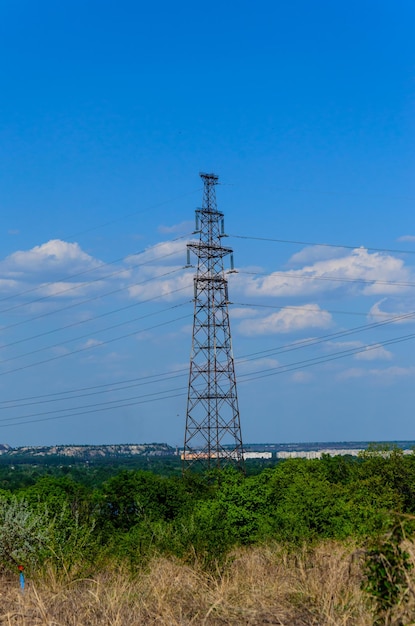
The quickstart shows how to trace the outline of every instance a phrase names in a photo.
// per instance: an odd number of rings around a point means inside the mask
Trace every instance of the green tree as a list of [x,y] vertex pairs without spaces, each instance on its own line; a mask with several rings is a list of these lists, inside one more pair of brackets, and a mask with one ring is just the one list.
[[124,470],[112,478],[103,485],[101,496],[100,522],[104,525],[108,524],[115,529],[128,530],[143,519],[151,520],[162,519],[166,520],[173,519],[178,514],[186,499],[186,494],[181,481],[173,478],[164,478],[153,474],[149,472]]
[[46,512],[34,511],[26,500],[13,496],[5,498],[3,495],[0,499],[0,560],[2,565],[10,569],[15,569],[19,564],[30,570],[34,569],[40,562],[46,558],[51,535],[49,521]]

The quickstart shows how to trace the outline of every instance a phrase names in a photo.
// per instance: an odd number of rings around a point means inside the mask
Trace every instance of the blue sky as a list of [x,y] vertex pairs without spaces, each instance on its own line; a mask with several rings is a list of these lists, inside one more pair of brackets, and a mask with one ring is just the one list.
[[247,442],[414,439],[415,371],[415,269],[414,176],[415,95],[414,2],[300,0],[227,3],[155,2],[73,0],[69,3],[3,0],[0,9],[0,192],[0,440],[13,445],[166,441],[175,446],[183,442],[192,318],[192,271],[184,268],[196,210],[202,201],[200,170],[219,174],[218,207],[223,211],[238,274],[229,274],[232,333],[243,435]]

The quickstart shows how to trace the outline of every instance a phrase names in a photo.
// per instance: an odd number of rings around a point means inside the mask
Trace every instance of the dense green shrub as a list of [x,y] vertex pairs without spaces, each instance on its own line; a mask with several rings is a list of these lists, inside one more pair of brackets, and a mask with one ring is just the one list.
[[32,509],[26,500],[14,496],[8,497],[0,496],[0,561],[3,566],[9,569],[15,569],[19,564],[32,571],[47,557],[51,534],[47,513]]
[[199,474],[187,473],[183,476],[165,476],[142,470],[123,470],[103,481],[103,473],[97,474],[96,482],[78,480],[70,468],[50,468],[50,474],[37,477],[35,481],[15,480],[15,487],[0,491],[0,562],[11,565],[21,558],[34,566],[46,559],[69,572],[79,559],[87,568],[96,560],[110,555],[133,563],[140,563],[156,552],[208,562],[223,558],[233,547],[273,541],[300,543],[329,538],[337,539],[374,537],[385,531],[390,512],[411,513],[415,507],[415,455],[404,455],[399,449],[371,448],[358,458],[324,456],[321,460],[289,459],[248,477],[233,469]]

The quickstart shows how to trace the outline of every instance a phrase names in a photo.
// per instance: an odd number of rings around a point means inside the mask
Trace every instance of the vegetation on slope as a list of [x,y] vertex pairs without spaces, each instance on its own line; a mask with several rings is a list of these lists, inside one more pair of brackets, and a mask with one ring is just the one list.
[[[367,624],[368,607],[363,601],[363,589],[379,624],[398,623],[389,621],[399,605],[407,610],[412,571],[412,551],[404,544],[412,535],[412,517],[415,513],[415,454],[404,455],[400,449],[380,450],[373,448],[358,457],[324,457],[320,460],[291,459],[247,477],[231,469],[203,475],[165,476],[148,471],[127,469],[111,474],[74,468],[48,468],[47,473],[24,466],[0,470],[0,559],[7,588],[17,585],[17,565],[23,565],[29,588],[47,594],[47,586],[57,586],[66,599],[70,584],[84,611],[93,585],[101,598],[124,577],[125,595],[114,592],[120,611],[160,611],[171,611],[171,623],[203,623],[201,616],[209,623],[258,623],[257,607],[265,607],[263,611],[285,611],[287,624]],[[146,597],[140,581],[163,569],[176,572],[178,588],[162,597],[171,607],[155,609],[157,587],[154,581]],[[351,585],[354,591],[342,592],[322,610],[325,585],[335,581],[334,573],[324,584],[320,581],[327,573],[320,560],[324,552],[328,568],[351,571],[340,585]],[[250,559],[258,560],[275,580],[285,576],[292,587],[280,585],[281,593],[275,591],[272,580],[262,582],[250,571]],[[205,588],[207,602],[199,601],[201,614],[179,594],[191,584],[196,586],[188,595],[197,599]],[[315,622],[304,611],[306,605],[320,605]],[[227,584],[235,592],[238,577],[239,598],[229,599]],[[179,616],[172,603],[179,603],[186,615]],[[91,624],[99,623],[91,607]],[[245,574],[234,565],[244,562]],[[314,579],[313,601],[308,588]],[[349,610],[343,609],[350,594]],[[333,617],[322,618],[322,611]]]

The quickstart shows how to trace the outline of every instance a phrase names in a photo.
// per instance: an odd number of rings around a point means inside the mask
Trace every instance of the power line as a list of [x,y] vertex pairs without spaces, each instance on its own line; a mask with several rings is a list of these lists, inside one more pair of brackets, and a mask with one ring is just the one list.
[[71,417],[71,412],[81,410],[93,408],[98,409],[98,407],[104,407],[115,408],[122,408],[127,401],[129,403],[133,400],[139,400],[141,401],[146,398],[153,398],[159,396],[163,396],[168,393],[180,391],[183,391],[183,387],[144,394],[137,396],[133,396],[119,400],[112,400],[99,403],[88,404],[80,406],[71,407],[31,413],[13,418],[14,417],[0,418],[0,422],[6,423],[7,422],[15,422],[15,420],[24,419],[31,417],[38,417],[41,415],[47,415],[59,413],[61,414],[68,413]]
[[[111,401],[89,405],[39,413],[29,414],[12,418],[4,418],[0,419],[0,427],[14,426],[30,423],[60,419],[67,417],[75,417],[105,410],[110,410],[178,397],[185,395],[185,387],[180,387],[124,399],[125,400]],[[254,374],[248,373],[240,375],[243,383],[301,369],[315,365],[319,365],[367,351],[378,349],[385,346],[404,342],[415,338],[415,333],[410,334],[388,340],[355,348],[346,349],[325,357],[316,357],[273,368],[269,368],[259,371]],[[27,420],[28,417],[42,415],[47,415],[52,414],[54,416]],[[76,413],[69,413],[72,411],[87,408],[87,410]],[[66,415],[56,415],[57,412],[61,413],[66,411]],[[177,391],[178,393],[170,394]]]
[[[406,315],[395,316],[388,320],[383,321],[378,324],[372,324],[363,326],[356,329],[351,329],[347,331],[341,331],[337,333],[333,333],[322,338],[319,338],[302,342],[296,342],[296,344],[291,344],[291,348],[289,343],[288,346],[284,346],[274,349],[259,352],[252,354],[262,355],[267,354],[269,355],[278,353],[279,351],[283,351],[283,352],[301,348],[302,347],[306,347],[320,343],[327,341],[327,337],[334,338],[332,337],[337,337],[355,333],[356,332],[362,332],[371,328],[373,328],[405,319],[406,318],[410,318],[414,316],[414,313],[404,314]],[[347,352],[343,356],[349,356],[350,354],[354,354],[379,347],[381,345],[387,345],[404,341],[407,341],[415,336],[413,335],[406,335],[401,338],[397,338],[393,340],[388,340],[388,343],[379,342],[371,345],[374,347],[366,346],[361,348],[355,349],[351,349],[347,351],[343,351],[335,354],[329,357],[314,357],[314,359],[310,359],[291,364],[285,366],[281,366],[281,368],[286,368],[280,373],[283,373],[287,371],[291,371],[295,369],[300,369],[304,366],[304,367],[308,367],[309,365],[302,365],[311,361],[313,362],[309,364],[317,364],[324,363],[327,361],[333,360],[336,358],[342,358],[343,352]],[[285,277],[289,277],[302,278],[313,280],[331,280],[343,282],[359,282],[371,284],[375,283],[380,284],[396,285],[403,286],[415,286],[415,283],[406,282],[408,283],[389,281],[378,281],[375,279],[371,280],[357,279],[350,279],[334,277],[320,277],[291,275],[281,272],[283,273],[273,273],[273,275],[280,275]],[[87,349],[90,349],[95,346],[89,346],[86,348],[82,348],[78,350],[63,355],[59,355],[38,363],[34,363],[30,365],[24,366],[7,372],[3,372],[3,374],[19,371],[28,367],[33,367],[64,356],[69,356],[76,353],[81,352]],[[183,319],[188,316],[183,316],[174,320],[153,326],[149,328],[131,333],[100,343],[100,345],[104,345],[123,338],[144,332],[153,328],[159,327],[176,320]],[[24,341],[48,334],[52,332],[57,332],[78,324],[78,322],[50,331],[48,331],[36,336],[14,342],[8,345],[13,345],[16,343],[21,343]],[[333,244],[308,244],[305,242],[295,242],[280,240],[270,240],[279,242],[282,241],[286,243],[302,243],[305,245],[325,245],[333,247],[348,247],[352,248],[352,246],[337,246]],[[124,310],[124,307],[122,309],[118,309],[114,311],[107,312],[79,323],[89,322],[95,319],[106,316],[119,311]],[[87,300],[76,304],[77,307],[80,304],[84,304],[90,301],[101,297],[104,295],[108,295],[117,291],[121,291],[133,285],[129,285],[126,287],[121,288],[123,289],[113,291],[108,294],[102,294],[93,298]],[[391,250],[376,248],[367,248],[368,250],[372,250],[389,252],[410,253],[414,252],[406,251]],[[261,306],[269,308],[290,308],[297,309],[301,307],[271,307],[271,305],[261,305],[245,304],[241,304],[237,306]],[[15,358],[22,358],[37,351],[49,349],[62,344],[56,344],[53,346],[48,346],[21,356]],[[267,376],[273,375],[273,373],[268,373],[261,376],[254,376],[245,380],[244,382],[249,382],[250,380],[254,380]],[[158,260],[171,255],[169,254],[158,258],[132,267],[137,267],[141,265],[145,265],[149,263],[152,263],[156,260]],[[82,286],[84,286],[95,282],[102,281],[109,276],[105,276],[101,278],[93,281],[89,283],[83,283]],[[48,315],[57,312],[71,308],[76,305],[69,305],[69,307],[65,307],[56,311],[47,313]],[[130,321],[121,323],[117,326],[121,326],[125,324],[130,323],[139,319],[143,319],[140,317]],[[124,268],[119,272],[115,272],[114,275],[126,271],[130,268]],[[112,326],[96,332],[103,332],[115,327]],[[255,360],[255,358],[261,358],[259,355],[254,358],[245,358],[246,361],[251,360]],[[85,337],[84,334],[83,336],[72,339],[69,341],[74,341],[77,339],[81,339]],[[40,298],[43,300],[54,296],[47,296]],[[127,305],[126,309],[136,305],[137,304]],[[184,268],[179,268],[171,271],[175,272],[180,270]],[[48,284],[52,285],[60,281],[54,281]],[[18,324],[14,324],[9,327],[12,327],[18,325],[23,322],[19,322]],[[346,313],[346,312],[334,311],[332,312],[337,313]],[[184,237],[185,236],[174,239],[173,242]],[[260,273],[251,273],[251,274],[260,276]],[[162,294],[161,296],[157,296],[156,298],[162,297],[166,294]],[[84,272],[86,273],[94,270],[88,270]],[[174,306],[164,310],[170,310],[170,308],[175,308]],[[356,313],[347,312],[349,314],[358,314]],[[107,392],[115,391],[112,389],[110,389]],[[183,304],[187,304],[187,302],[182,304],[176,306],[182,306]],[[139,385],[143,385],[146,383],[138,383]],[[182,394],[178,394],[171,397],[175,397]],[[82,397],[80,394],[74,397]],[[164,245],[165,241],[161,244],[156,245]],[[243,273],[250,274],[248,272],[239,272]],[[153,314],[150,314],[143,317],[147,317]],[[238,362],[243,362],[243,360],[238,360]],[[243,376],[248,376],[248,374],[244,374]],[[34,420],[37,421],[45,421],[43,420]],[[304,343],[301,347],[300,343]],[[60,392],[63,393],[70,393],[68,392]],[[31,319],[38,319],[36,317]],[[119,407],[122,408],[123,404]],[[42,285],[43,288],[46,285]],[[161,392],[166,394],[167,392]],[[83,395],[89,395],[88,393]],[[100,269],[98,268],[92,268],[95,269]],[[112,276],[113,274],[108,275]],[[165,273],[167,274],[171,272]],[[165,275],[161,275],[161,277]],[[262,274],[265,275],[269,274]],[[266,371],[270,370],[263,370]]]
[[[107,222],[99,224],[94,227],[63,236],[65,240],[87,233],[123,220],[129,217],[142,214],[170,203],[175,200],[181,199],[200,191],[200,187],[198,188],[165,201],[151,205],[144,210],[136,211],[130,213],[116,218]],[[124,256],[109,262],[102,263],[96,267],[81,271],[68,276],[63,277],[47,283],[42,284],[24,291],[1,298],[0,303],[4,301],[25,295],[54,284],[57,282],[62,282],[97,270],[124,260],[126,257]],[[148,248],[131,254],[126,256],[132,256],[146,252],[150,249],[165,245],[166,240]],[[191,234],[188,233],[167,241],[168,242],[174,242],[187,237]]]
[[[189,301],[158,311],[154,311],[138,317],[134,318],[100,329],[77,336],[58,343],[38,348],[20,355],[16,355],[0,361],[0,364],[2,364],[36,354],[44,351],[63,346],[68,343],[91,337],[103,332],[124,326],[143,319],[168,311],[177,306],[182,306],[189,303]],[[104,342],[100,342],[99,345],[103,345]],[[179,291],[184,290],[182,289],[184,288],[176,290]]]
[[388,340],[371,344],[356,348],[351,348],[332,354],[334,355],[323,357],[316,357],[290,364],[278,366],[274,368],[268,368],[257,372],[258,376],[250,373],[240,375],[240,378],[245,378],[245,382],[267,377],[280,373],[290,372],[297,369],[301,369],[313,365],[317,365],[360,353],[378,349],[382,347],[415,339],[415,333]]
[[[404,342],[415,338],[415,333],[410,334],[363,346],[346,349],[335,353],[333,355],[321,357],[315,357],[280,366],[273,368],[266,368],[255,373],[254,375],[251,373],[242,374],[239,378],[245,379],[241,382],[250,382],[250,381],[296,370],[315,365],[323,364],[330,361],[365,352],[389,345]],[[126,405],[125,402],[130,402],[130,400],[140,398],[166,399],[165,394],[174,391],[183,390],[183,393],[168,397],[177,397],[184,394],[185,388],[176,388],[174,389],[161,391],[125,399],[123,400],[117,400],[74,408],[60,409],[42,414],[61,412],[67,412],[83,408],[95,407],[93,411],[88,411],[81,413],[66,415],[70,417],[87,413],[99,411],[98,406],[105,407],[111,405],[111,408],[122,408],[131,404]],[[20,416],[13,418],[5,418],[0,421],[12,421],[16,424],[14,420],[25,419],[31,416],[36,416],[39,414],[28,414],[30,415]],[[141,401],[133,404],[140,404],[151,400],[139,400]],[[31,421],[46,421],[44,419]],[[261,353],[270,353],[269,350]],[[383,325],[382,322],[376,325]],[[243,362],[240,358],[238,361]],[[172,378],[177,376],[173,375]],[[160,395],[164,396],[159,398]]]
[[[401,342],[407,341],[414,338],[415,334],[410,334],[381,342],[344,350],[338,352],[330,356],[320,357],[316,357],[273,368],[267,368],[252,375],[252,373],[242,374],[243,382],[247,382],[277,374],[288,372],[313,365],[323,364],[326,362],[345,357],[370,350],[377,349],[382,346],[394,344]],[[339,333],[333,333],[323,338],[319,338],[315,340],[307,340],[302,344],[306,346],[315,343],[325,341],[328,337],[332,338],[336,336],[347,334],[372,327],[376,327],[384,324],[384,322],[379,323]],[[149,397],[160,399],[165,399],[164,395],[170,390],[165,390],[151,394],[146,394],[138,398]],[[245,358],[245,360],[253,360],[265,354],[275,353],[279,349],[273,349],[254,353],[246,356],[254,356],[254,359]],[[110,401],[111,408],[123,408],[125,402],[131,400],[131,398],[117,401]],[[281,346],[280,350],[289,352],[289,348],[296,349],[300,347],[298,344],[288,344],[288,346]],[[27,416],[21,416],[16,418],[8,418],[14,420],[29,417]],[[387,321],[390,323],[396,321],[396,317]],[[179,377],[183,375],[181,374],[170,376],[173,377]],[[177,397],[184,394],[177,394],[173,397]],[[72,409],[65,409],[65,411],[74,410],[73,406]],[[164,397],[157,398],[161,393]],[[243,362],[243,359],[238,359],[238,362]],[[70,414],[69,416],[74,416],[78,414]],[[155,378],[155,374],[150,378]],[[86,405],[87,407],[96,405]],[[108,391],[114,391],[113,388]],[[144,382],[139,384],[145,384]]]
[[[92,284],[101,282],[108,278],[124,273],[130,269],[140,267],[154,263],[154,261],[160,260],[174,255],[176,252],[170,252],[145,262],[132,265],[128,268],[124,267],[114,272],[86,282],[78,283],[56,293],[42,296],[28,302],[20,303],[11,307],[1,310],[0,314],[9,312],[25,306],[33,305],[39,302],[47,300],[87,286]],[[100,268],[124,259],[122,258],[116,261],[88,270],[52,281],[48,283],[43,283],[29,290],[3,298],[1,301],[19,297],[33,291],[67,281],[72,278],[80,275],[85,274]],[[168,244],[188,236],[185,235],[169,241]],[[145,250],[127,256],[137,256],[146,252]],[[153,247],[164,245],[167,242],[162,242]]]
[[[415,317],[415,311],[401,316],[396,316],[380,322],[375,322],[350,329],[339,331],[318,337],[298,341],[275,348],[271,348],[263,351],[259,351],[249,354],[244,357],[237,359],[237,362],[243,362],[247,360],[256,360],[256,358],[263,358],[265,355],[270,356],[276,354],[300,349],[304,347],[308,347],[327,342],[327,341],[365,331],[379,328],[397,322],[403,321],[407,319],[411,319]],[[252,359],[249,357],[256,357]]]
[[[236,363],[242,363],[247,361],[259,359],[265,356],[270,356],[284,352],[288,352],[305,348],[329,341],[338,338],[369,330],[374,329],[415,317],[415,311],[410,313],[394,316],[380,322],[375,322],[345,330],[332,333],[317,337],[294,342],[280,346],[247,354],[236,358]],[[19,399],[6,400],[0,401],[0,405],[8,403],[16,403],[21,401],[35,401],[40,399],[71,394],[76,394],[72,397],[77,397],[80,392],[105,388],[111,386],[134,382],[138,380],[150,380],[150,382],[160,382],[156,379],[171,377],[171,372],[163,372],[161,373],[135,379],[131,379],[110,383],[74,389],[66,391],[27,397]],[[187,372],[187,368],[182,368],[174,372]],[[58,397],[56,401],[62,400]],[[104,342],[98,345],[103,345]]]
[[[63,358],[71,356],[97,347],[97,345],[88,345],[70,352],[54,356],[44,360],[29,364],[10,370],[0,372],[0,377],[9,374],[14,373],[57,360]],[[144,329],[138,330],[107,340],[100,342],[99,346],[107,345],[116,341],[137,335],[143,332],[164,326],[189,317],[188,314],[155,325]],[[184,303],[170,307],[170,309],[173,309],[188,303],[188,301]]]
[[[0,346],[0,350],[11,347],[18,344],[45,336],[70,328],[103,318],[141,305],[173,294],[187,289],[187,286],[180,288],[137,302],[131,303],[123,307],[111,310],[89,318],[76,321],[66,325],[11,342]],[[143,281],[129,285],[119,290],[115,290],[118,292],[133,286],[138,286],[155,280],[154,278],[150,278]],[[182,267],[157,276],[157,279],[170,275],[178,271],[182,270]],[[11,325],[2,328],[3,331],[15,325]],[[101,298],[102,294],[96,297]],[[66,306],[63,310],[66,311]],[[103,295],[109,295],[108,293]],[[73,308],[71,306],[67,308]],[[37,317],[33,319],[38,319]]]
[[[255,358],[261,358],[265,355],[277,354],[277,353],[299,349],[303,347],[309,347],[316,344],[325,342],[331,339],[337,338],[369,330],[383,326],[413,318],[415,316],[415,312],[410,312],[410,313],[394,316],[380,322],[376,322],[329,334],[320,337],[299,341],[274,348],[256,352],[237,358],[236,361],[241,362],[248,360],[255,360]],[[64,356],[68,356],[79,351],[77,350],[64,355],[60,355],[52,358],[59,358]],[[109,342],[100,342],[100,346],[104,345]],[[175,306],[182,306],[188,302],[186,302]],[[241,306],[249,306],[245,303],[242,303]],[[169,310],[176,307],[170,307],[165,310]],[[48,346],[49,350],[52,347],[57,347],[56,346]],[[80,390],[73,390],[73,393],[75,393]],[[90,346],[89,349],[90,349],[97,346]],[[26,354],[20,356],[26,356],[31,353]],[[37,365],[35,362],[31,367]],[[84,337],[77,337],[78,340]],[[115,337],[112,341],[118,340]],[[39,396],[27,398],[31,399]],[[125,337],[124,334],[120,339]],[[50,394],[46,394],[47,398]],[[129,321],[124,323],[129,323]]]
[[[38,318],[58,312],[65,311],[75,306],[79,306],[85,303],[113,293],[118,292],[139,284],[153,280],[152,277],[141,283],[130,284],[120,289],[110,291],[105,294],[101,294],[78,303],[71,304],[65,307],[61,307],[58,311],[50,312],[50,311],[34,317],[28,320],[23,320],[2,328],[5,330]],[[369,281],[362,279],[350,279],[334,277],[302,276],[284,273],[275,273],[272,275],[280,275],[291,278],[303,278],[313,280],[330,280],[350,282],[362,282],[372,284],[375,281]],[[6,347],[32,339],[40,336],[49,334],[77,324],[85,323],[92,320],[109,315],[112,312],[108,312],[94,318],[91,318],[65,326],[62,328],[54,329],[38,335],[7,344],[1,347]],[[375,282],[383,284],[389,284],[411,286],[415,286],[415,283],[401,283],[390,281],[376,281]],[[269,275],[267,274],[240,272],[243,273],[257,275]],[[90,282],[100,281],[109,276],[105,276]],[[175,253],[170,253],[157,258],[161,259]],[[69,291],[75,288],[80,288],[76,285],[64,291]],[[145,265],[155,260],[153,260],[141,264],[137,264],[137,266]],[[124,267],[121,271],[113,273],[116,274],[125,271]],[[177,268],[171,272],[177,271],[183,268]],[[41,298],[42,300],[52,296],[46,296]],[[157,277],[166,276],[168,272]],[[126,309],[135,305],[127,305]],[[11,307],[11,309],[6,309],[6,311],[16,308],[17,307]],[[183,237],[180,237],[173,240],[174,241]],[[265,305],[256,305],[259,306],[267,306]],[[85,286],[84,282],[81,286]],[[122,310],[121,307],[118,311]],[[112,276],[113,274],[108,275]]]
[[[89,391],[86,393],[77,393],[71,396],[50,398],[43,400],[35,400],[27,401],[27,398],[23,403],[23,399],[20,403],[11,404],[11,401],[2,401],[8,405],[4,406],[0,406],[0,410],[19,408],[26,406],[31,406],[35,405],[48,404],[98,395],[113,393],[117,393],[126,389],[130,389],[146,385],[158,383],[187,376],[187,368],[185,373],[171,373],[158,376],[157,380],[151,381],[139,379],[132,379],[136,381],[141,380],[141,382],[131,382],[130,384],[110,383],[98,386],[100,390],[93,391]],[[114,384],[120,384],[118,388],[114,388]],[[66,392],[60,392],[61,395]]]
[[[111,410],[115,407],[103,407],[99,408],[93,409],[87,411],[83,411],[75,414],[63,416],[55,416],[47,418],[41,418],[37,419],[18,422],[14,422],[13,424],[0,424],[0,428],[22,425],[30,423],[34,423],[46,421],[50,421],[67,417],[73,417],[82,416],[88,414],[99,412],[106,410]],[[151,402],[169,399],[182,396],[184,393],[179,393],[159,398],[127,403],[116,408],[124,408],[130,406],[135,406],[146,403]]]
[[[127,257],[121,257],[110,262],[101,264],[95,267],[50,281],[24,291],[1,298],[0,302],[10,300],[47,287],[62,282],[90,273],[124,260]],[[74,290],[79,289],[127,271],[125,267],[111,273],[89,281],[80,283],[72,286],[55,294],[46,295],[26,303],[22,303],[2,310],[0,313],[4,313],[61,295]],[[292,278],[315,280],[324,280],[344,282],[362,282],[371,284],[375,283],[380,284],[390,284],[402,286],[415,286],[414,282],[381,281],[374,279],[369,280],[361,279],[351,279],[336,277],[308,276],[300,276],[283,272],[272,272],[273,276],[277,275]],[[355,249],[360,247],[341,244],[318,243],[260,237],[256,237],[239,235],[230,235],[236,238],[268,241],[282,243],[323,246],[329,247]],[[126,256],[135,256],[146,253],[149,249],[153,249],[188,237],[190,233],[156,244],[150,248],[144,249]],[[412,254],[415,254],[415,251],[380,248],[365,247],[366,250]],[[131,266],[133,268],[143,266],[176,254],[173,252],[148,261]],[[240,269],[240,273],[255,275],[259,275],[269,276],[269,274],[263,273],[245,272]],[[5,328],[9,328],[27,322],[25,320]],[[96,296],[96,298],[89,299],[83,302],[87,302],[102,296]],[[52,314],[55,312],[48,312],[45,314]],[[66,307],[58,310],[65,310]],[[114,293],[117,291],[107,292]]]
[[[287,309],[292,310],[306,311],[310,311],[310,305],[299,306],[281,305],[270,305],[255,303],[245,303],[233,302],[232,304],[235,306],[255,308],[262,308],[276,310],[283,310]],[[363,316],[365,317],[369,314],[366,312],[349,311],[341,310],[337,310],[327,309],[325,307],[323,311],[332,314]],[[374,317],[382,317],[384,318],[390,314],[386,313],[374,313],[370,312],[370,315]],[[320,309],[321,313],[323,310]]]
[[369,251],[380,252],[386,252],[402,254],[415,254],[415,250],[407,250],[384,248],[363,246],[361,245],[352,245],[338,244],[315,242],[300,241],[296,240],[280,239],[265,237],[230,234],[228,236],[240,239],[273,242],[278,243],[313,246],[350,249],[353,250],[362,248]]
[[[20,406],[53,402],[58,402],[79,397],[104,393],[116,392],[120,389],[158,383],[159,379],[166,380],[171,378],[182,377],[188,372],[188,368],[181,368],[176,370],[150,375],[118,381],[63,391],[24,397],[19,399],[1,400],[0,404],[6,404],[7,406],[0,406],[0,409],[17,408]],[[91,391],[91,393],[80,393],[78,392]],[[41,402],[41,398],[47,398]],[[120,386],[118,390],[115,386]]]
[[361,283],[371,285],[387,285],[411,287],[415,287],[415,282],[391,281],[380,280],[375,278],[373,279],[362,279],[356,278],[354,279],[350,278],[326,276],[311,276],[303,274],[294,274],[287,272],[273,272],[269,273],[251,272],[241,270],[237,270],[239,274],[258,276],[266,276],[269,278],[276,276],[280,276],[286,278],[292,278],[300,280],[313,280],[353,283]]

